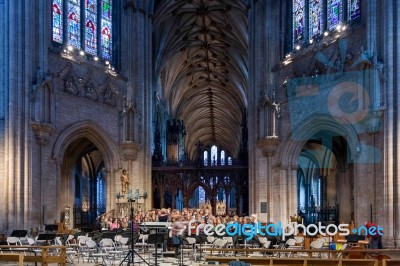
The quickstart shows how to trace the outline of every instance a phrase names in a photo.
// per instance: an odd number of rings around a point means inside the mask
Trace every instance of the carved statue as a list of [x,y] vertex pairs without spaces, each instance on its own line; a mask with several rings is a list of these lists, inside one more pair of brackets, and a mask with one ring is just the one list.
[[123,171],[122,169],[122,174],[120,178],[121,178],[121,192],[123,196],[125,195],[129,188],[129,183],[130,183],[128,174],[127,173],[125,169]]

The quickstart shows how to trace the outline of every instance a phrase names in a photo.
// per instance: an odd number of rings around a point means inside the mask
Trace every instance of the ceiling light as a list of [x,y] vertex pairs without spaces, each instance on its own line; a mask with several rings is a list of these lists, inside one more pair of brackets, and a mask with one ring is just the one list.
[[96,56],[95,55],[93,59],[95,60],[93,61],[98,61],[100,59]]
[[111,63],[107,60],[106,62],[105,60],[105,64],[108,65]]
[[72,51],[73,50],[73,46],[71,45],[70,45],[66,48],[70,51]]
[[85,55],[85,52],[81,50],[79,53],[81,56]]
[[343,25],[341,29],[344,31],[347,29],[346,25]]
[[295,49],[298,50],[300,50],[301,46],[300,45],[296,45]]
[[327,32],[326,30],[324,33],[324,36],[328,36],[329,34],[328,30]]
[[312,39],[310,39],[309,42],[311,44],[315,41]]

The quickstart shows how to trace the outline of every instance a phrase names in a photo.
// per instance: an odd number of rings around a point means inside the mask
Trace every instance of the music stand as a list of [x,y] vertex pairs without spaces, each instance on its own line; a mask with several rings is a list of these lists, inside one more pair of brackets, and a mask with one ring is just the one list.
[[155,234],[149,234],[147,242],[149,244],[154,244],[155,246],[155,266],[159,265],[157,264],[158,250],[158,246],[159,244],[163,244],[164,240],[164,235],[162,234],[158,234],[158,230],[157,229]]
[[196,239],[196,243],[200,244],[199,245],[200,250],[200,254],[198,258],[198,259],[195,260],[197,261],[201,261],[202,257],[203,259],[202,248],[202,243],[203,245],[206,241],[207,243],[207,235],[205,234],[200,234],[195,237]]
[[16,237],[21,238],[26,237],[26,236],[28,232],[27,230],[13,230],[11,234],[12,237]]
[[38,239],[36,240],[41,241],[46,241],[46,246],[48,245],[48,241],[51,241],[55,239],[56,238],[56,234],[39,234]]
[[45,227],[45,232],[49,233],[50,232],[56,232],[58,229],[58,225],[56,224],[46,224]]
[[183,254],[184,256],[183,248],[183,244],[188,245],[189,243],[186,238],[181,235],[179,235],[177,236],[180,242],[180,253],[179,257],[178,266],[186,266],[183,263]]

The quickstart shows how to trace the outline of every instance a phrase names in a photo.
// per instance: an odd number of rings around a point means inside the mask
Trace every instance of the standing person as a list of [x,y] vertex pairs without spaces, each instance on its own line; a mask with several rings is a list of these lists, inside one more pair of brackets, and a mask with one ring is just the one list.
[[[368,230],[368,234],[367,234],[370,241],[369,247],[372,249],[383,249],[382,238],[382,234],[383,234],[382,230],[377,230],[380,228],[374,223],[370,222],[366,222],[365,225]],[[374,230],[370,230],[370,228],[375,228]],[[369,233],[370,231],[375,232],[370,234]]]
[[179,256],[179,247],[182,243],[181,244],[181,239],[178,237],[182,236],[185,229],[186,225],[183,221],[183,219],[182,215],[178,214],[173,217],[172,230],[171,228],[172,234],[172,241],[175,248],[175,257],[178,258]]

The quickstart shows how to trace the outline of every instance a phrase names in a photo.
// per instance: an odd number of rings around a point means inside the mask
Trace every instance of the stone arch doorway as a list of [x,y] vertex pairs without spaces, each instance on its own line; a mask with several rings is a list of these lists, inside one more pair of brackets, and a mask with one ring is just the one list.
[[355,218],[350,214],[354,213],[354,198],[353,200],[354,187],[353,164],[349,156],[348,144],[345,138],[331,131],[320,131],[308,140],[303,147],[298,157],[297,184],[297,214],[302,216],[305,224],[310,224],[318,222],[333,223],[337,224],[341,221],[351,222],[349,221]]
[[119,180],[119,161],[118,150],[110,136],[97,124],[92,121],[84,121],[73,124],[63,131],[58,137],[53,149],[53,158],[58,162],[57,173],[57,182],[59,185],[57,188],[57,205],[62,217],[69,209],[69,222],[64,222],[68,228],[93,226],[96,218],[100,214],[112,210],[116,200],[114,196],[117,190],[117,180]]
[[[72,221],[70,221],[74,228],[76,228],[92,226],[95,222],[96,217],[106,212],[107,194],[107,172],[104,165],[104,160],[103,156],[97,147],[87,138],[79,138],[71,143],[68,147],[64,159],[65,162],[61,170],[65,174],[66,181],[71,183],[71,190],[68,194],[72,194],[73,217]],[[72,173],[69,178],[67,173]]]
[[287,183],[280,182],[281,191],[287,191],[289,197],[284,197],[275,205],[282,209],[272,219],[287,219],[295,214],[302,215],[306,223],[312,223],[317,220],[328,222],[349,222],[354,219],[354,196],[357,192],[356,183],[358,168],[356,164],[359,154],[360,140],[356,129],[351,125],[335,121],[328,115],[315,115],[306,120],[298,128],[294,128],[291,134],[281,142],[285,144],[279,147],[277,159],[279,160],[279,174],[283,179],[287,178]]

